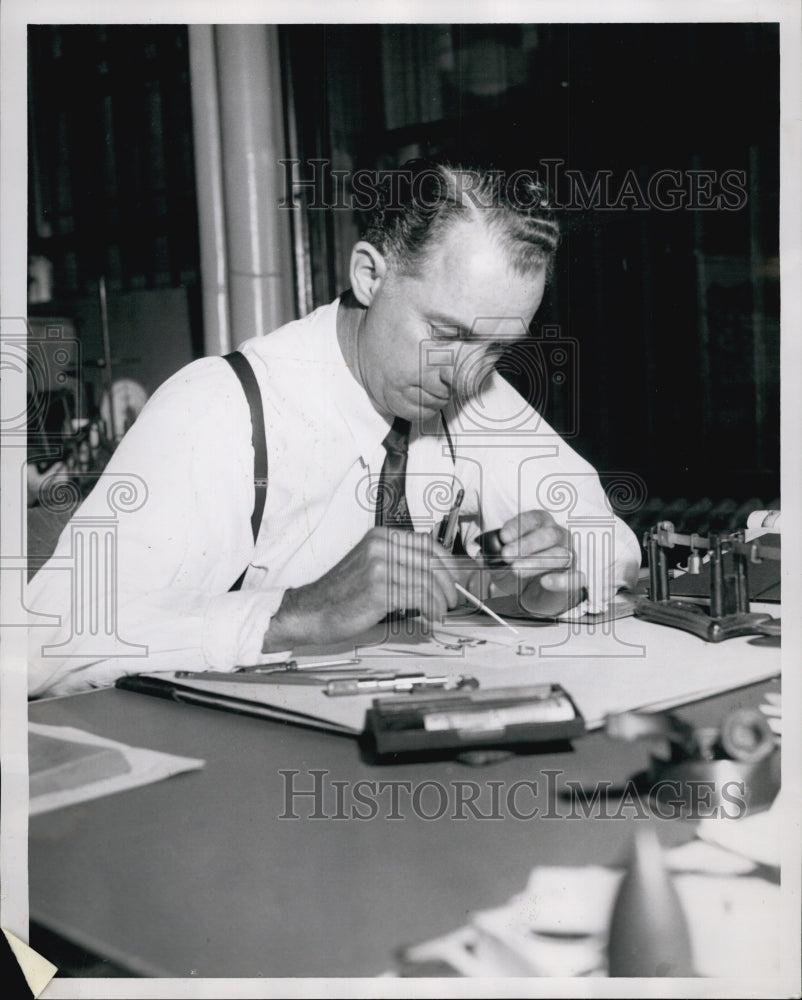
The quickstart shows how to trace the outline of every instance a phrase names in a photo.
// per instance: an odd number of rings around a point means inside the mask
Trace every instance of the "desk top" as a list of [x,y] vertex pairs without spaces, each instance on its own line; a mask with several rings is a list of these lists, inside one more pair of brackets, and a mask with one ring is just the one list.
[[[30,718],[43,723],[75,726],[129,743],[207,760],[203,770],[31,819],[29,856],[31,918],[82,947],[144,976],[253,977],[377,976],[393,967],[394,949],[457,929],[476,910],[501,905],[523,889],[533,867],[542,864],[615,864],[625,860],[631,816],[569,820],[570,807],[548,794],[573,778],[588,787],[599,781],[622,782],[648,764],[649,745],[616,743],[598,732],[577,740],[570,751],[514,756],[480,769],[451,761],[378,765],[364,758],[355,739],[284,724],[166,702],[117,689],[31,704]],[[732,708],[757,704],[763,691],[777,688],[774,680],[683,708],[682,716],[697,724],[716,724]],[[666,847],[690,836],[693,824],[680,820],[653,820]],[[457,801],[468,781],[479,787],[479,819]],[[288,780],[309,791],[318,780],[323,797],[288,800]],[[367,820],[352,815],[371,811],[354,800],[358,780],[379,814]],[[443,803],[433,781],[446,790],[446,813],[433,819]],[[495,781],[498,808],[490,798]]]

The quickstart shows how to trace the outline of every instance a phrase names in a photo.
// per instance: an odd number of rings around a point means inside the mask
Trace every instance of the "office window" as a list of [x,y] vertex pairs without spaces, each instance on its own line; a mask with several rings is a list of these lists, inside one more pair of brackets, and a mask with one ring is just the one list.
[[53,265],[53,294],[57,298],[94,293],[99,275],[105,276],[109,291],[178,287],[198,283],[198,240],[186,26],[155,26],[49,25],[29,27],[29,184],[30,190],[29,255],[46,257]]

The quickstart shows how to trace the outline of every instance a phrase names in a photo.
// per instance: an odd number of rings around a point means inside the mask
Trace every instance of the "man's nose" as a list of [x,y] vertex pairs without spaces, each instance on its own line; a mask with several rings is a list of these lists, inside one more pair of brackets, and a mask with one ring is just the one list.
[[441,369],[441,377],[450,387],[456,382],[470,381],[472,377],[483,376],[492,362],[488,360],[491,352],[491,345],[482,341],[471,343],[463,343],[454,351],[451,365],[446,368]]
[[454,379],[456,363],[456,358],[449,363],[440,365],[438,371],[440,380],[444,386],[450,390],[452,386]]

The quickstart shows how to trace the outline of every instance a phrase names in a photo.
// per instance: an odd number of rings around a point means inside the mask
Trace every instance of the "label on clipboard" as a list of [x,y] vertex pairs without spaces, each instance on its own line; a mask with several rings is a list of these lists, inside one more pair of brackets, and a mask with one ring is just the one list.
[[431,731],[453,730],[466,731],[503,731],[511,725],[533,724],[573,720],[577,714],[573,706],[567,699],[557,699],[538,701],[532,704],[485,709],[486,708],[446,712],[434,712],[424,716],[424,729]]
[[375,699],[367,715],[367,730],[374,736],[378,754],[423,751],[438,749],[465,749],[469,747],[561,741],[580,735],[585,731],[584,720],[568,693],[558,684],[542,684],[530,687],[489,689],[462,694],[441,694],[403,699]]

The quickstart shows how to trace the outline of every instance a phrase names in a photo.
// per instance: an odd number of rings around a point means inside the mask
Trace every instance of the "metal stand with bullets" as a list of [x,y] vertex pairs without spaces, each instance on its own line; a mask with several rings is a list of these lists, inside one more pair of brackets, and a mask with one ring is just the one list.
[[[648,555],[649,579],[649,597],[641,599],[635,606],[635,616],[646,620],[686,630],[710,642],[717,642],[737,636],[758,634],[780,636],[780,622],[769,614],[750,612],[748,592],[748,566],[767,559],[780,560],[780,548],[761,543],[759,539],[746,543],[743,530],[723,533],[711,533],[707,536],[676,533],[671,522],[663,521],[646,533],[643,543]],[[698,575],[702,569],[702,552],[709,551],[710,581],[709,603],[670,597],[667,549],[682,545],[690,549],[687,572]]]

